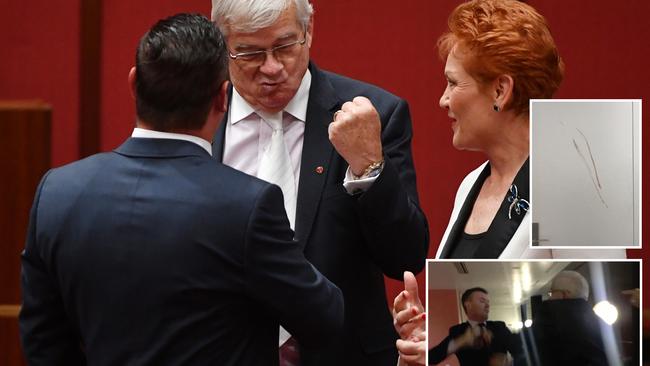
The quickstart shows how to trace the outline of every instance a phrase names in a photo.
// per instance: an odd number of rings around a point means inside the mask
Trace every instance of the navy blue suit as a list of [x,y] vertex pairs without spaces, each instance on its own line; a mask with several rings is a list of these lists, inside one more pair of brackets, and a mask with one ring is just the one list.
[[189,141],[131,138],[113,152],[96,155],[47,173],[37,188],[23,260],[22,282],[24,299],[20,317],[20,329],[25,355],[30,365],[211,365],[277,365],[279,323],[292,332],[307,347],[321,347],[342,330],[343,304],[341,292],[307,262],[289,227],[280,188],[216,163],[205,150]]
[[573,366],[604,366],[608,365],[601,327],[607,326],[593,311],[591,306],[585,299],[564,299],[560,300],[549,300],[542,302],[539,311],[535,314],[532,328],[540,359],[542,365]]
[[[396,365],[397,356],[395,341],[398,337],[393,327],[384,285],[384,275],[401,280],[405,269],[417,273],[424,267],[429,241],[426,219],[419,207],[415,175],[410,145],[412,134],[410,115],[405,101],[377,87],[318,69],[311,63],[310,70],[312,77],[306,117],[297,200],[295,232],[296,238],[304,248],[305,257],[322,273],[343,290],[345,305],[344,336],[323,352],[301,351],[303,365],[333,365],[339,363],[365,365]],[[336,110],[356,96],[364,96],[370,99],[380,115],[382,130],[381,135],[385,160],[385,169],[367,192],[352,196],[344,190],[343,182],[348,164],[335,150],[328,137],[328,127]],[[221,162],[224,144],[226,122],[222,122],[213,142],[214,157]],[[322,174],[316,172],[316,167],[324,167]]]

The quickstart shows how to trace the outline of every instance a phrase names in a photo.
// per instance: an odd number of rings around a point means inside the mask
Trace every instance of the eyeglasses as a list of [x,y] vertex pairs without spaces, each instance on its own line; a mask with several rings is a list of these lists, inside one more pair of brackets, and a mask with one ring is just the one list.
[[550,297],[553,297],[553,294],[557,292],[561,292],[564,295],[566,291],[565,290],[555,289],[550,289],[548,293],[549,298]]
[[236,53],[234,54],[229,51],[229,57],[242,63],[249,67],[256,67],[261,65],[265,62],[267,53],[271,53],[275,59],[281,62],[288,60],[295,56],[298,48],[306,43],[306,33],[301,40],[293,41],[285,44],[279,45],[269,49],[263,49],[255,51]]

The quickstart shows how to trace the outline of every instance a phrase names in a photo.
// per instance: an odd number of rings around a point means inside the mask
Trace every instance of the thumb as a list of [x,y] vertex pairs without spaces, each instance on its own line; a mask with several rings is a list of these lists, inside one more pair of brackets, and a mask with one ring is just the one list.
[[416,303],[420,304],[418,286],[417,281],[413,273],[405,270],[404,275],[404,287],[406,291],[410,294]]

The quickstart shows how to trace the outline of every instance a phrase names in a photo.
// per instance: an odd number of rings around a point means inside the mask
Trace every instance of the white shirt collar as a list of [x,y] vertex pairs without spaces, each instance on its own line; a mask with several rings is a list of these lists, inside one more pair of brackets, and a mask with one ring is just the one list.
[[212,147],[211,143],[199,137],[191,135],[177,133],[173,133],[151,130],[139,128],[135,127],[133,131],[131,137],[138,138],[146,138],[169,139],[189,141],[198,145],[212,155]]
[[475,327],[481,324],[486,325],[486,322],[480,322],[468,319],[469,324],[473,327]]
[[300,121],[305,122],[310,88],[311,86],[311,74],[308,68],[304,75],[299,88],[295,95],[284,109],[288,113]]
[[[284,109],[288,113],[300,121],[305,122],[310,88],[312,78],[309,69],[307,69],[301,81],[301,83],[295,95]],[[231,124],[234,124],[244,119],[256,111],[238,92],[234,87],[233,89],[232,101],[230,106],[229,119]]]

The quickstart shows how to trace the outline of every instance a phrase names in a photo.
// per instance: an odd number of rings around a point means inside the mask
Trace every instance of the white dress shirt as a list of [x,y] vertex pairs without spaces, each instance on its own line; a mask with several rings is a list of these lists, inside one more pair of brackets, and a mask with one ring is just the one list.
[[[233,87],[233,92],[229,115],[225,132],[225,141],[223,155],[223,163],[250,175],[257,176],[260,161],[271,140],[272,130],[271,126],[262,119],[254,108]],[[295,179],[295,186],[298,187],[307,107],[312,74],[307,70],[295,95],[284,109],[283,117],[284,135],[285,143],[289,152]]]
[[197,136],[177,133],[173,133],[151,130],[139,128],[135,127],[133,131],[131,137],[136,138],[146,138],[169,139],[182,140],[191,142],[196,144],[205,150],[212,156],[212,147],[211,143]]
[[[223,156],[223,163],[250,175],[257,176],[260,161],[265,151],[269,147],[272,133],[272,128],[258,115],[258,111],[253,107],[233,87],[233,92],[228,119],[225,132],[225,140]],[[296,93],[284,110],[283,116],[284,138],[291,160],[295,181],[295,187],[299,188],[300,164],[302,155],[304,134],[308,101],[312,78],[311,73],[307,70]],[[363,191],[367,190],[377,177],[355,180],[348,167],[343,185],[349,194],[359,190]]]

